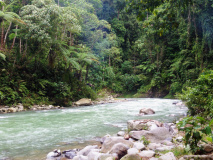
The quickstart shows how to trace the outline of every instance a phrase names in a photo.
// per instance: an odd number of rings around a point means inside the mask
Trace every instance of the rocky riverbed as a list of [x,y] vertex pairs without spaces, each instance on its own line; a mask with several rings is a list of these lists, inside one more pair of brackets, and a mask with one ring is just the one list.
[[[130,120],[127,122],[128,132],[121,131],[113,136],[107,135],[102,138],[100,142],[102,146],[94,145],[89,145],[82,149],[75,148],[61,152],[59,149],[55,149],[55,150],[47,154],[47,160],[101,160],[155,160],[177,160],[177,159],[172,151],[176,148],[180,150],[184,148],[183,141],[182,133],[180,131],[179,133],[175,123],[162,123],[155,120],[146,119],[144,120]],[[213,155],[212,153],[213,149],[213,145],[204,145],[204,148],[208,155],[197,156],[193,155],[187,156],[183,156],[178,160],[190,159],[196,158],[200,160],[201,159],[213,159]],[[165,151],[165,154],[160,153]]]

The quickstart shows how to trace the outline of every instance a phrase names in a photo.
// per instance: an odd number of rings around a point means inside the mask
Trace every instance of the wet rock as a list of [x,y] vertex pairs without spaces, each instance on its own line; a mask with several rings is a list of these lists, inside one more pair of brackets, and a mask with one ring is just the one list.
[[110,153],[108,154],[117,155],[118,160],[119,159],[123,157],[123,156],[127,154],[127,150],[130,148],[128,146],[122,143],[118,143],[114,145],[113,146],[109,152]]
[[106,138],[103,143],[101,150],[102,153],[106,153],[106,152],[110,151],[113,146],[118,143],[122,143],[128,146],[129,147],[133,146],[133,142],[123,139],[125,138],[119,137],[106,137]]
[[91,99],[83,98],[78,101],[73,103],[75,106],[88,106],[92,105],[92,103]]
[[90,153],[90,151],[94,149],[98,149],[98,146],[96,145],[91,145],[87,146],[78,152],[77,155],[81,155],[86,156]]
[[155,111],[150,108],[144,108],[140,110],[139,113],[141,115],[146,115],[155,114]]
[[151,150],[146,150],[139,153],[139,154],[141,157],[145,157],[150,158],[154,156],[155,154],[155,152]]
[[62,153],[66,158],[71,159],[73,159],[76,155],[77,157],[77,151],[75,150],[65,150],[67,151],[63,151]]
[[125,156],[120,159],[122,160],[141,160],[141,157],[137,154],[129,154],[125,155]]
[[166,153],[166,154],[159,157],[159,160],[176,160],[176,158],[172,152],[170,152]]
[[55,150],[49,153],[48,152],[47,159],[45,160],[60,160],[61,158],[61,154],[60,150],[55,149]]

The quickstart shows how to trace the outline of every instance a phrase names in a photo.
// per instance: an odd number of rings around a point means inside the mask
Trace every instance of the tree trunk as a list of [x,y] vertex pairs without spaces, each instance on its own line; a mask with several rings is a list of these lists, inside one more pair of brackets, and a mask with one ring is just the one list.
[[11,46],[10,50],[12,50],[14,46],[17,34],[18,25],[16,25],[16,29],[15,36],[13,39],[13,42]]
[[4,40],[4,45],[5,47],[7,36],[8,34],[12,24],[12,22],[10,22],[10,24],[5,35]]
[[85,81],[86,83],[88,79],[89,69],[90,66],[88,65],[87,64],[86,69]]
[[188,24],[187,29],[188,35],[187,44],[188,42],[188,47],[191,45],[190,40],[190,36],[191,22],[191,7],[189,3],[188,9],[189,7],[188,16]]
[[[2,19],[2,26],[1,39],[1,45],[0,49],[2,50],[4,47],[4,19]],[[4,10],[4,6],[2,6],[2,13]],[[2,0],[3,2],[5,1],[3,0]]]
[[22,52],[22,39],[20,38],[19,45],[19,49],[21,55]]
[[1,38],[1,49],[0,47],[1,51],[4,47],[4,20],[2,20],[2,25]]

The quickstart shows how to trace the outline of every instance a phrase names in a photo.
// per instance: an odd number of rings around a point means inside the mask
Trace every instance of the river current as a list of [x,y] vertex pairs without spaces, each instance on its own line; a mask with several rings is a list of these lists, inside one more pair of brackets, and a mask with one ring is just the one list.
[[[0,114],[0,160],[6,158],[14,160],[43,160],[47,154],[54,149],[72,149],[76,147],[80,147],[92,141],[97,141],[98,138],[108,134],[112,135],[117,133],[120,130],[126,130],[126,121],[134,119],[154,119],[163,122],[172,122],[187,113],[187,109],[173,104],[173,103],[179,100],[163,99],[156,99],[145,98],[141,99],[129,99],[130,101],[89,106],[55,110],[39,111],[30,111],[8,114]],[[139,110],[143,108],[151,108],[157,113],[153,115],[138,116]]]

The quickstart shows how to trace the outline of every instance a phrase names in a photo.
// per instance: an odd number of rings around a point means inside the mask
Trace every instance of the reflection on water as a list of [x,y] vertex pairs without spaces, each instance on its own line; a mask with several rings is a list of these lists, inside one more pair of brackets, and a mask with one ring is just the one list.
[[[126,129],[126,121],[132,119],[155,119],[164,122],[171,122],[186,113],[186,108],[182,108],[174,105],[172,103],[178,100],[158,99],[147,99],[131,99],[131,101],[124,102],[90,106],[85,107],[71,108],[60,110],[38,111],[23,112],[10,114],[0,115],[0,158],[9,157],[15,160],[26,159],[33,160],[44,159],[48,152],[57,148],[63,150],[67,149],[80,148],[88,143],[86,142],[88,141],[94,140],[94,144],[98,142],[94,138],[103,136],[106,134],[115,134],[117,131]],[[143,108],[152,108],[157,114],[144,116],[138,116],[139,110]]]

